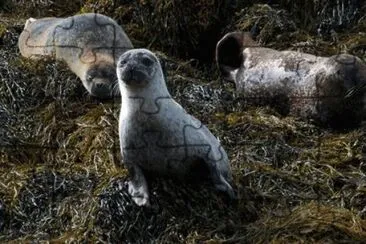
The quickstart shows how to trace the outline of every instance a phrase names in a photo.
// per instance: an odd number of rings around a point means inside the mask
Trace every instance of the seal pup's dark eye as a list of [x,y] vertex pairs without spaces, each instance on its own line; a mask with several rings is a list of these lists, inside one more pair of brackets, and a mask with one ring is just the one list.
[[150,66],[154,63],[153,62],[150,58],[145,57],[143,58],[142,58],[141,62],[146,66]]
[[86,80],[88,82],[92,82],[94,78],[94,76],[92,75],[87,75]]
[[124,65],[128,62],[124,59],[120,61],[119,60],[118,67],[120,67],[124,66]]

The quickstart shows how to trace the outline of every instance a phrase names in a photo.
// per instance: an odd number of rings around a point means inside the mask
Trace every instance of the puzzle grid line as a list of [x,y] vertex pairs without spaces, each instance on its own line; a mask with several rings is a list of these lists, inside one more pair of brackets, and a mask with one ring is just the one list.
[[[7,149],[20,150],[18,149],[33,150],[74,150],[76,147],[60,147],[53,145],[40,145],[42,144],[26,145],[19,144],[13,145],[4,145],[0,144],[0,147],[2,150]],[[185,129],[191,125],[187,125],[187,127],[184,127],[182,133],[183,133],[184,143],[177,145],[164,145],[160,142],[156,144],[156,146],[163,149],[180,148],[184,149],[187,153],[188,148],[197,146],[200,147],[207,147],[207,157],[209,157],[209,154],[212,149],[209,145],[205,144],[187,144],[185,140],[186,140]],[[61,46],[55,44],[56,42],[55,38],[57,30],[67,30],[72,28],[74,21],[72,17],[71,25],[67,27],[63,26],[57,26],[53,35],[53,45],[45,46],[35,46],[29,45],[29,47],[38,48],[52,47],[63,48],[73,48],[78,50],[81,62],[83,62],[82,57],[84,50],[84,48],[73,45],[65,45]],[[113,54],[115,65],[116,61],[115,55],[116,49],[120,49],[124,50],[130,48],[122,47],[116,47],[116,38],[115,27],[116,26],[112,25],[114,32],[114,37],[113,44],[109,46],[96,47],[92,49],[92,52],[94,59],[91,63],[96,61],[96,52],[102,49],[111,50]],[[150,112],[143,110],[144,104],[144,97],[135,97],[130,99],[143,100],[140,107],[141,111],[150,114],[159,114],[160,108],[158,101],[160,99],[171,99],[171,97],[162,97],[155,100],[155,104],[158,110]],[[317,99],[322,99],[340,97],[335,95],[333,96],[328,96],[290,97],[290,99],[308,99],[312,100]],[[107,150],[113,150],[115,154],[120,154],[119,148],[115,143],[113,147],[97,147],[94,149]],[[319,129],[317,129],[318,133],[318,152],[317,156],[319,160],[322,154],[320,145],[322,144],[322,140]],[[257,99],[265,98],[267,97],[255,96],[251,97],[248,96],[240,98],[240,100],[245,100],[250,102],[250,100]],[[99,23],[95,16],[95,21],[98,26],[103,27],[110,25],[111,24],[105,24]],[[355,59],[350,63],[344,63],[340,60],[336,59],[338,63],[339,62],[343,64],[350,65],[356,63]],[[115,134],[114,139],[115,141],[119,141],[118,134]],[[251,143],[247,142],[243,147],[257,144]],[[204,125],[202,124],[197,128],[192,125],[191,127],[198,130]],[[222,158],[223,156],[222,151],[222,147],[218,148]],[[154,131],[160,134],[159,135],[158,138],[163,136],[161,131]],[[145,140],[145,147],[137,148],[142,149],[146,148],[147,143]],[[120,103],[113,103],[117,105],[115,106],[120,106]],[[30,35],[27,40],[27,44],[30,37]],[[297,67],[299,67],[299,63],[297,63]],[[174,157],[170,160],[174,161]],[[113,109],[118,109],[113,106]],[[147,130],[145,133],[149,133]],[[186,152],[186,158],[188,155]],[[298,69],[295,71],[298,72]]]
[[[83,62],[82,55],[84,54],[85,48],[75,45],[60,45],[56,44],[57,42],[57,35],[59,29],[65,31],[72,29],[75,22],[74,16],[68,18],[72,20],[70,22],[70,26],[56,25],[55,29],[52,34],[52,45],[30,45],[31,33],[27,30],[22,30],[28,33],[28,37],[26,39],[26,43],[27,47],[32,48],[55,48],[53,47],[61,48],[65,48],[76,49],[80,51],[79,58],[82,63],[94,63],[96,60],[96,51],[102,49],[111,50],[113,55],[114,61],[115,66],[117,62],[115,53],[117,49],[123,50],[127,50],[131,48],[127,47],[121,46],[116,46],[116,29],[115,25],[108,23],[104,23],[98,22],[98,17],[97,13],[94,13],[94,18],[95,24],[101,28],[110,26],[113,30],[113,41],[112,45],[108,46],[101,46],[91,48],[94,60],[87,62]],[[33,54],[36,56],[44,56],[41,54]]]

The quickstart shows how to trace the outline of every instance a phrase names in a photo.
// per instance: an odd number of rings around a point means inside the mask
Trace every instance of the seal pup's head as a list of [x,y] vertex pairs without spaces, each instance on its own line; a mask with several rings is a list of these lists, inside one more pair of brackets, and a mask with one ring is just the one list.
[[96,13],[85,13],[64,18],[54,18],[28,19],[22,32],[19,37],[18,45],[22,56],[28,57],[34,59],[46,56],[65,61],[71,70],[78,76],[89,93],[94,96],[102,98],[110,98],[116,96],[120,96],[118,88],[117,76],[115,72],[116,62],[119,56],[126,50],[133,48],[132,44],[122,27],[115,22],[112,18]]
[[98,62],[88,67],[85,73],[84,79],[82,81],[84,86],[92,96],[95,96],[103,99],[107,98],[118,97],[120,96],[120,92],[118,88],[118,80],[116,74],[115,67],[113,63],[107,62]]
[[226,81],[234,81],[233,72],[240,68],[244,61],[243,50],[248,47],[255,47],[260,46],[253,39],[252,33],[248,32],[230,32],[223,37],[216,45],[216,61],[220,71]]
[[165,95],[169,94],[167,90],[163,74],[161,65],[158,59],[155,54],[150,51],[146,49],[133,49],[126,52],[121,55],[117,64],[117,74],[119,82],[120,89],[123,97],[123,92],[128,91],[131,95],[131,93],[138,94],[147,93],[149,97],[154,96]]

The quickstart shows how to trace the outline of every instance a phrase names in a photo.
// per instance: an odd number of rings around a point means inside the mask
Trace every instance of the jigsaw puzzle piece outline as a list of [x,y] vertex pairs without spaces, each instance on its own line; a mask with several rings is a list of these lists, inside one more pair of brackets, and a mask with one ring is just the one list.
[[[139,111],[147,115],[154,115],[159,114],[161,110],[162,104],[159,103],[160,100],[164,100],[166,99],[170,100],[173,98],[170,96],[161,96],[154,99],[153,106],[154,104],[156,109],[152,111],[148,111],[148,110],[143,108],[147,105],[145,98],[141,96],[129,96],[129,99],[140,101]],[[150,104],[151,106],[151,103]]]
[[[31,43],[39,38],[32,38],[32,33],[27,28],[27,24],[23,31],[28,34],[25,38],[25,47],[32,49],[45,49],[28,56],[34,58],[40,58],[44,56],[53,56],[57,58],[57,48],[61,49],[60,53],[62,49],[66,49],[77,50],[77,56],[81,63],[85,63],[85,64],[97,62],[98,54],[102,52],[111,52],[115,66],[118,59],[118,53],[132,48],[130,47],[117,45],[117,24],[109,23],[107,18],[94,12],[94,24],[100,28],[107,28],[106,33],[113,32],[113,39],[109,45],[103,45],[87,48],[88,43],[81,46],[76,43],[67,43],[71,40],[67,40],[65,44],[59,44],[65,42],[64,36],[65,38],[71,34],[67,31],[73,31],[73,28],[78,28],[77,26],[81,20],[75,20],[75,16],[71,16],[67,18],[59,19],[60,22],[48,28],[53,28],[52,34],[48,33],[45,38],[47,39],[44,45],[38,45]],[[50,18],[50,21],[57,21],[56,18]],[[94,39],[93,44],[97,44],[99,42]],[[48,32],[43,28],[42,32]]]

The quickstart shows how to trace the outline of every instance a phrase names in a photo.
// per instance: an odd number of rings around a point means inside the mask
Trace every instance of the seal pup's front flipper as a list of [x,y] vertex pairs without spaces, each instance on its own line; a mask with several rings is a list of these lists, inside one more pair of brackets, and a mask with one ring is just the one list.
[[129,165],[128,169],[131,175],[131,179],[128,183],[128,191],[131,196],[132,200],[139,206],[150,206],[150,202],[149,199],[147,182],[142,170],[139,166],[135,165]]

